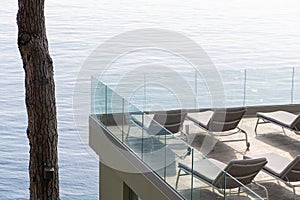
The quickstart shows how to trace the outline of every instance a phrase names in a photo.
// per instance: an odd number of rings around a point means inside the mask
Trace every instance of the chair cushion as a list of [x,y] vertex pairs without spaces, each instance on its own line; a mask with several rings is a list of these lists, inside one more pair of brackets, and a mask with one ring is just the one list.
[[[194,161],[193,169],[194,171],[194,175],[199,178],[204,180],[212,184],[216,177],[223,171],[226,166],[227,165],[217,160],[209,158],[205,158],[200,160]],[[192,164],[191,162],[187,163],[188,162],[184,163],[179,163],[178,166],[179,168],[183,169],[183,170],[191,173],[192,171]]]
[[257,117],[259,117],[267,120],[278,124],[285,127],[292,128],[294,127],[296,120],[297,122],[298,115],[284,111],[276,111],[274,112],[265,113],[259,112],[257,113]]
[[206,129],[208,129],[208,125],[210,120],[214,113],[214,112],[210,110],[208,111],[193,113],[189,113],[187,114],[187,118],[194,122],[195,123]]
[[187,117],[189,119],[201,127],[212,132],[222,132],[234,130],[238,125],[239,123],[246,111],[246,107],[239,107],[235,108],[216,108],[212,110],[202,112],[194,113],[189,113]]
[[[225,174],[223,173],[218,176],[215,180],[213,184],[217,187],[220,188],[224,188],[226,187],[227,189],[231,188],[235,188],[240,186],[240,183],[246,185],[251,183],[259,171],[264,167],[267,162],[266,158],[258,157],[260,158],[239,160],[234,159],[230,161],[224,170],[224,171],[228,172]],[[226,178],[226,181],[224,181],[224,178]]]
[[285,169],[289,164],[291,161],[291,160],[287,158],[277,154],[273,153],[268,153],[264,154],[260,154],[251,156],[245,156],[243,157],[248,158],[264,157],[266,158],[268,162],[263,169],[268,172],[280,178],[282,176]]

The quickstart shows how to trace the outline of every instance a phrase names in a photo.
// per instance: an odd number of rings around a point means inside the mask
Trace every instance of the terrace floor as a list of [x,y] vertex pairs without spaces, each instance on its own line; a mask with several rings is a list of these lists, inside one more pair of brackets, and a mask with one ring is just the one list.
[[[239,127],[245,130],[248,134],[248,139],[251,145],[249,151],[246,151],[246,145],[245,141],[235,142],[216,142],[213,148],[208,148],[204,145],[203,141],[207,140],[208,136],[205,131],[196,126],[192,123],[188,121],[185,122],[183,130],[184,132],[188,132],[188,136],[187,143],[208,157],[227,163],[233,159],[243,159],[244,154],[245,155],[253,156],[259,154],[272,152],[291,159],[300,154],[300,135],[297,135],[293,132],[286,130],[286,137],[283,133],[281,128],[272,124],[263,124],[258,127],[259,136],[255,135],[254,129],[257,118],[243,118],[239,125]],[[283,183],[276,180],[270,176],[262,172],[260,172],[254,180],[260,184],[266,187],[268,191],[270,200],[284,200],[293,199],[293,194],[292,189],[288,187]],[[222,199],[222,195],[215,191],[214,191],[204,183],[195,178],[194,180],[193,199],[214,199]],[[188,200],[191,193],[190,187],[191,179],[187,177],[181,177],[178,190],[183,196],[187,196]],[[175,187],[177,167],[172,166],[173,171],[168,169],[169,174],[166,175],[166,180],[171,186]],[[247,195],[243,196],[231,195],[229,199],[252,199],[254,198]],[[265,197],[265,191],[256,187],[251,188],[253,191],[263,197]],[[236,135],[225,137],[220,137],[219,139],[242,137],[244,136],[243,135]],[[295,199],[300,199],[300,188],[296,188],[296,195]],[[115,134],[121,134],[116,127],[110,127]],[[129,137],[126,143],[130,146],[135,145]],[[163,176],[159,171],[158,173]]]
[[[249,141],[251,143],[250,150],[245,152],[246,146],[244,141],[238,142],[217,142],[213,150],[207,154],[207,157],[216,159],[226,163],[233,159],[243,159],[243,155],[255,155],[263,153],[268,153],[272,152],[291,159],[300,154],[300,135],[297,135],[293,132],[286,130],[286,137],[283,133],[281,127],[270,124],[259,125],[258,130],[259,135],[255,135],[254,129],[256,122],[256,118],[243,118],[239,126],[247,132]],[[262,172],[260,172],[256,178],[259,183],[267,188],[270,200],[282,200],[293,199],[293,193],[291,188],[285,186],[285,184],[274,179],[270,176]],[[194,125],[189,125],[189,143],[195,148],[201,151],[203,149],[202,142],[206,134],[201,129]],[[296,188],[296,199],[300,199],[300,188]],[[260,193],[263,191],[254,191]],[[219,139],[226,138],[223,137]]]

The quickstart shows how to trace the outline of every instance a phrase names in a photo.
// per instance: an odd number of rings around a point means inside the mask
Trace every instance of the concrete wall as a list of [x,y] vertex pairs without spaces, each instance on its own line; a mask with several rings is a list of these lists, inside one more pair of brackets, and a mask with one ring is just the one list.
[[99,172],[100,184],[99,183],[100,200],[126,200],[126,196],[123,195],[127,193],[124,183],[136,193],[140,197],[144,200],[151,200],[155,199],[160,200],[179,200],[184,199],[155,174],[151,170],[123,145],[100,124],[97,119],[91,116],[89,122],[89,141],[90,145],[100,158]]

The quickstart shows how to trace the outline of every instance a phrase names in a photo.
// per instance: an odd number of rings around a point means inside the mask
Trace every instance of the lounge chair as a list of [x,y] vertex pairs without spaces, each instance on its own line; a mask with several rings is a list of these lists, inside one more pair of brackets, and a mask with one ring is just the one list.
[[153,135],[167,135],[171,133],[174,134],[183,134],[185,133],[181,132],[182,125],[187,114],[186,110],[182,110],[178,109],[179,110],[174,110],[155,112],[151,121],[146,125],[142,123],[142,115],[131,115],[131,124],[129,124],[127,138],[128,136],[130,131],[130,127],[133,125],[137,125],[137,126],[142,128],[148,132],[148,134]]
[[[187,164],[183,163],[178,163],[179,170],[177,175],[176,186],[175,186],[177,190],[178,186],[179,178],[181,176],[193,174],[193,177],[198,179],[217,189],[226,196],[225,189],[231,189],[238,188],[238,195],[240,192],[240,188],[251,183],[255,183],[253,181],[255,177],[267,162],[265,158],[260,158],[245,160],[231,160],[227,165],[224,163],[214,159],[206,158],[194,162],[193,167],[191,163]],[[268,197],[267,190],[262,185],[256,184],[263,188],[266,192],[266,196]],[[185,173],[181,174],[182,170]]]
[[300,115],[297,115],[289,112],[283,111],[276,111],[274,112],[270,112],[266,113],[260,112],[257,113],[257,122],[255,128],[255,132],[257,136],[257,129],[259,124],[272,123],[282,127],[282,129],[285,135],[285,131],[284,130],[285,128],[294,132],[297,134],[300,134]]
[[292,188],[293,190],[294,200],[296,193],[295,188],[300,186],[300,155],[297,156],[292,160],[274,153],[269,153],[265,154],[261,154],[254,156],[244,156],[245,159],[256,157],[260,157],[262,156],[266,158],[268,162],[267,165],[263,167],[263,172],[265,172],[278,180],[282,181],[284,183],[288,186]]
[[195,113],[188,113],[187,118],[203,129],[207,131],[209,134],[221,136],[227,136],[235,134],[240,132],[244,134],[246,139],[224,140],[222,141],[224,142],[245,141],[246,143],[247,150],[249,150],[250,144],[248,141],[248,137],[246,132],[240,128],[238,126],[239,123],[246,111],[246,107],[240,107],[236,108],[219,108],[207,111]]

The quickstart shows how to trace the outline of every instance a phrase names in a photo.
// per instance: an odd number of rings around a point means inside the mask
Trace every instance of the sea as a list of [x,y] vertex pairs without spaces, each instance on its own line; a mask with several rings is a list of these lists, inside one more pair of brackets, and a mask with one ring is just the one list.
[[[102,1],[92,0],[79,1],[53,0],[45,2],[45,10],[47,33],[50,53],[54,63],[59,141],[58,147],[59,153],[59,172],[60,192],[62,200],[81,199],[93,200],[99,198],[99,159],[81,138],[75,123],[73,102],[74,90],[78,76],[84,64],[93,51],[110,39],[125,32],[143,29],[162,29],[179,33],[195,42],[206,52],[226,83],[224,88],[240,88],[239,92],[241,101],[228,101],[229,105],[259,105],[300,103],[300,45],[300,2],[296,0],[209,0],[192,0],[188,1],[176,0],[128,1],[106,0]],[[6,1],[2,0],[0,11],[0,64],[1,68],[0,79],[0,199],[6,200],[15,199],[29,199],[29,181],[28,174],[29,146],[26,134],[27,119],[25,103],[24,80],[24,72],[17,44],[17,31],[16,16],[18,8],[18,0],[12,0]],[[141,62],[139,58],[131,56],[128,62],[134,65]],[[237,94],[228,93],[229,100]],[[260,91],[261,87],[268,89]],[[184,68],[181,73],[186,73]],[[264,94],[263,98],[258,94]]]

